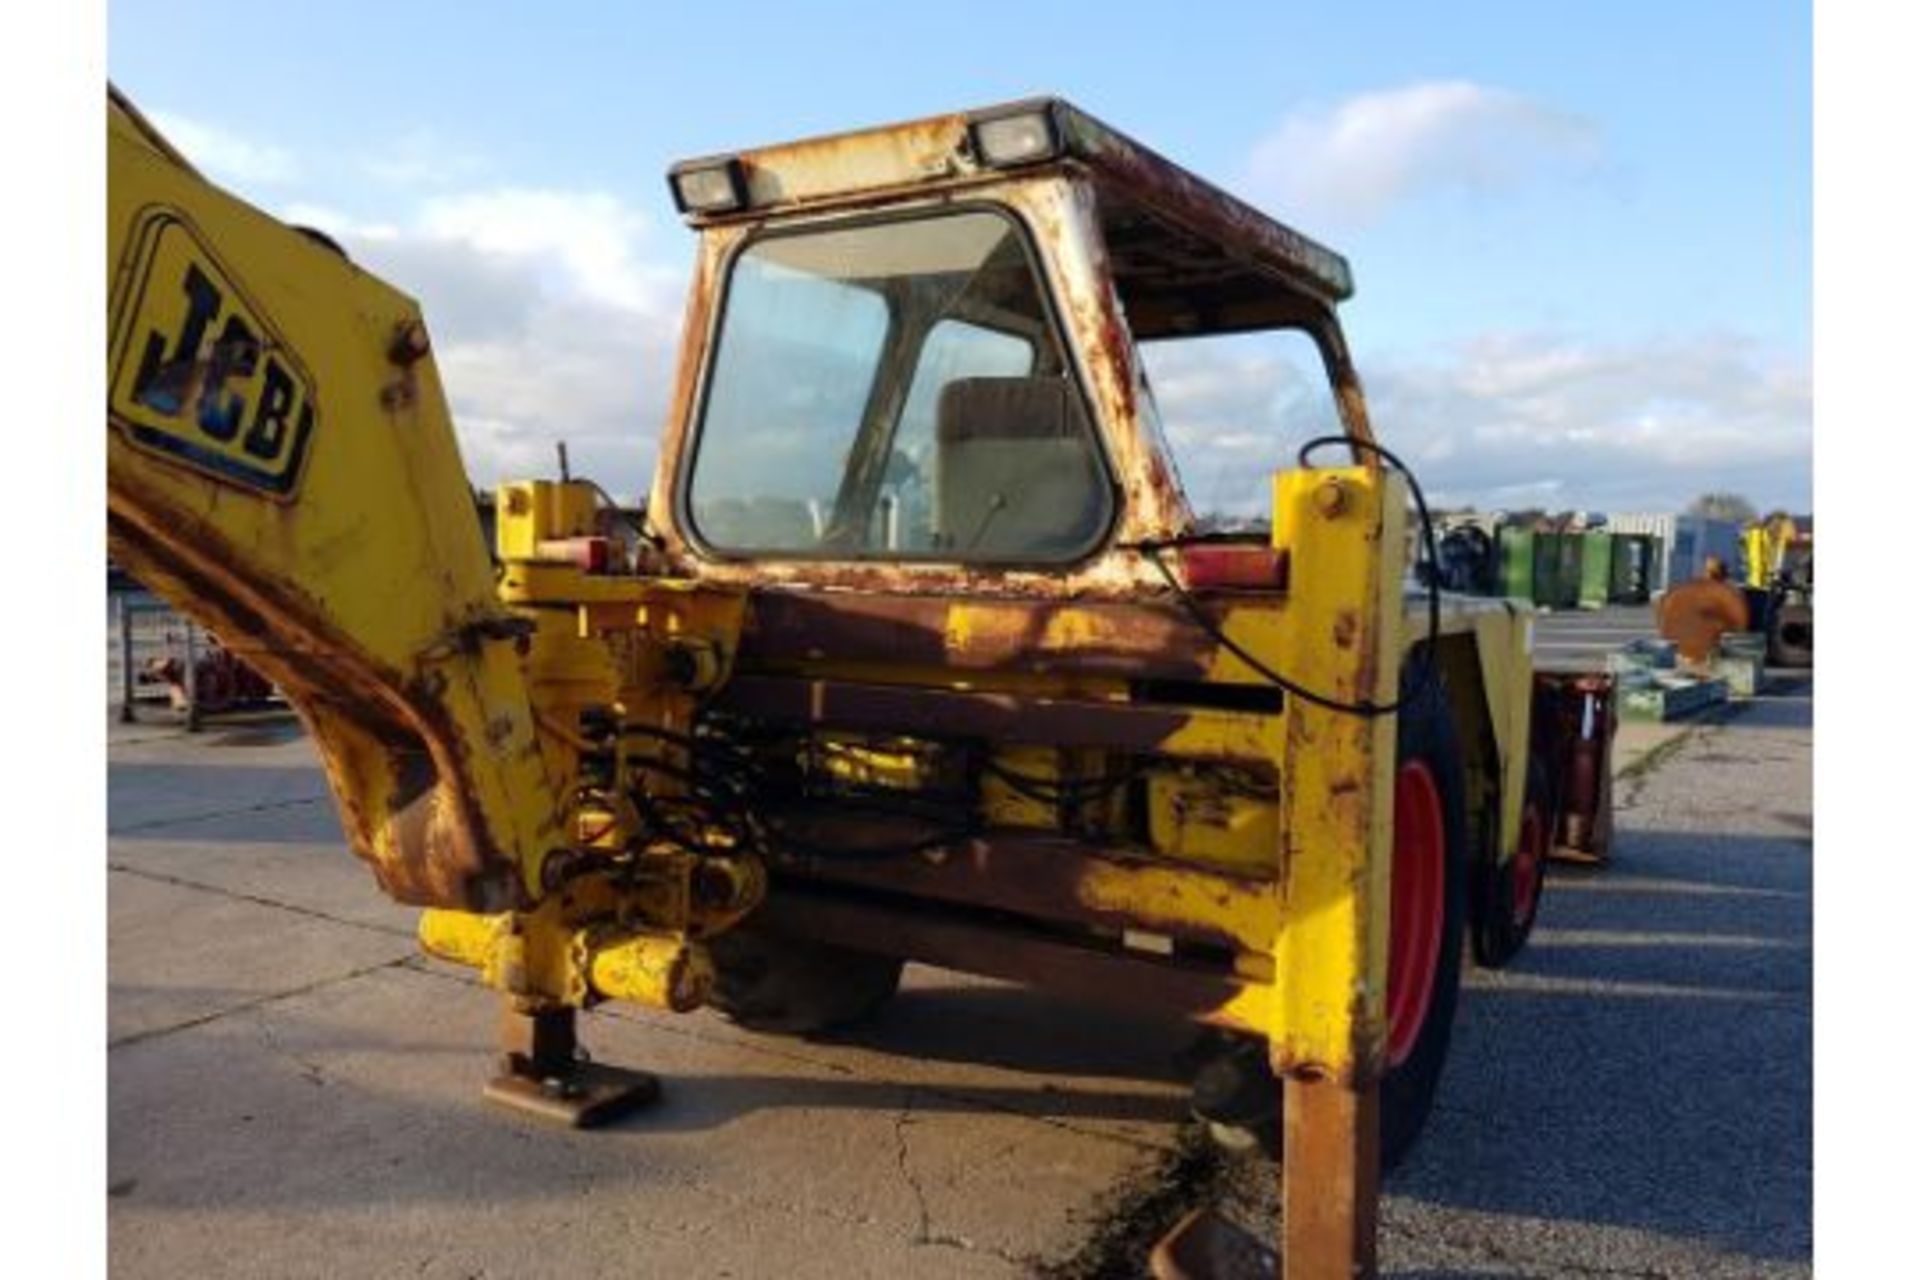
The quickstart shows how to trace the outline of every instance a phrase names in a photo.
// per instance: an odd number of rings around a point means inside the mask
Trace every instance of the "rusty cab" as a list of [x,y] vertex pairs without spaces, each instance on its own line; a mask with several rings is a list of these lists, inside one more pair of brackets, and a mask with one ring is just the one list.
[[[1170,1012],[1211,1027],[1196,1060],[1195,1108],[1222,1135],[1275,1134],[1279,1091],[1267,1069],[1351,1083],[1384,1077],[1381,1143],[1390,1164],[1419,1132],[1446,1052],[1464,939],[1496,965],[1523,943],[1539,896],[1544,794],[1528,792],[1529,618],[1508,603],[1437,596],[1410,578],[1407,486],[1381,461],[1335,307],[1352,289],[1345,260],[1057,99],[683,162],[669,182],[700,243],[677,382],[647,511],[663,573],[746,593],[738,651],[701,706],[702,763],[742,782],[765,828],[772,887],[747,924],[714,940],[720,1007],[748,1025],[803,1033],[865,1016],[893,991],[905,958]],[[1171,340],[1283,331],[1310,342],[1337,418],[1334,466],[1286,465],[1276,440],[1260,484],[1270,527],[1250,535],[1204,529],[1183,492],[1139,348]]]

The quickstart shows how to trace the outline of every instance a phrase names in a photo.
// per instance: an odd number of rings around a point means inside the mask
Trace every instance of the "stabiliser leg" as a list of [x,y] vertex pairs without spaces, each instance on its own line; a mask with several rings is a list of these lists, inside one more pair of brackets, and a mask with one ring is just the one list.
[[1331,1081],[1287,1078],[1284,1089],[1284,1149],[1282,1171],[1282,1237],[1291,1275],[1303,1280],[1374,1276],[1379,1181],[1378,1084],[1356,1089]]
[[502,1054],[498,1071],[483,1089],[486,1100],[546,1120],[578,1128],[598,1127],[659,1099],[660,1080],[650,1073],[589,1062],[581,1059],[576,1033],[576,1011],[570,1007],[541,1007],[523,1011],[511,998],[501,1005],[499,1035]]

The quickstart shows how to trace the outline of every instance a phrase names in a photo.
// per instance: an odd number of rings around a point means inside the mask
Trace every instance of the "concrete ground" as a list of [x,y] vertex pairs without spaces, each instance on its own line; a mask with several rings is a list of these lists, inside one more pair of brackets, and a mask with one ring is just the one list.
[[1178,1027],[1103,1015],[1010,987],[917,968],[881,1023],[855,1041],[826,1045],[750,1035],[707,1013],[675,1018],[615,1007],[586,1018],[582,1036],[599,1059],[661,1072],[665,1102],[617,1129],[585,1135],[555,1130],[482,1106],[496,1002],[461,971],[417,956],[410,912],[386,902],[347,852],[310,747],[286,725],[183,732],[116,725],[109,757],[109,1173],[111,1266],[121,1276],[785,1276],[1014,1275],[1077,1246],[1095,1198],[1170,1148],[1184,1102],[1168,1060],[1185,1036]]
[[[310,748],[288,725],[269,722],[186,735],[163,725],[115,727],[109,753],[109,1173],[111,1266],[124,1276],[961,1276],[1141,1274],[1127,1225],[1208,1196],[1265,1225],[1268,1170],[1192,1154],[1171,1054],[1186,1038],[1179,1027],[1076,1007],[1019,989],[918,968],[878,1024],[838,1044],[754,1037],[707,1013],[673,1018],[614,1007],[584,1020],[584,1037],[600,1059],[662,1072],[665,1102],[613,1131],[560,1132],[481,1105],[495,1003],[461,971],[417,956],[409,912],[384,901],[342,841]],[[1635,730],[1672,744],[1619,786],[1620,846],[1611,869],[1554,877],[1534,947],[1503,975],[1471,974],[1433,1125],[1386,1191],[1382,1259],[1392,1275],[1804,1275],[1810,1248],[1810,684],[1779,693],[1718,728]]]

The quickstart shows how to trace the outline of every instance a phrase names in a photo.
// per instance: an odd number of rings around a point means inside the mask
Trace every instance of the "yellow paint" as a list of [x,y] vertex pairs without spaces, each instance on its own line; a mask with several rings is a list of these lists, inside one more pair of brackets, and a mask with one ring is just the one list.
[[604,924],[573,925],[564,912],[544,910],[526,915],[481,915],[441,910],[426,910],[419,921],[418,934],[422,949],[438,958],[476,969],[487,984],[524,1000],[580,1006],[605,998],[681,1013],[705,1003],[715,978],[712,962],[704,948],[680,935],[627,932]]
[[[504,622],[432,357],[404,364],[391,355],[396,335],[421,322],[416,304],[324,247],[208,184],[180,162],[116,99],[108,118],[109,385],[107,467],[110,553],[213,631],[302,705],[354,846],[390,888],[413,901],[461,907],[502,905],[537,886],[540,859],[563,829],[512,640],[495,625]],[[437,885],[418,875],[436,847],[468,850],[472,878]],[[397,777],[420,799],[403,814],[394,805]],[[209,290],[217,296],[202,325],[192,317]],[[276,387],[270,369],[282,368],[291,383]],[[303,453],[290,454],[304,422]]]
[[1280,927],[1279,907],[1267,885],[1255,880],[1234,881],[1219,875],[1202,876],[1174,865],[1137,863],[1098,866],[1079,884],[1079,900],[1090,909],[1126,914],[1146,930],[1185,933],[1197,931],[1222,935],[1247,951],[1269,949]]
[[603,940],[595,938],[590,941],[589,981],[597,996],[677,1012],[687,1012],[706,1003],[716,978],[713,964],[706,950],[679,937],[637,934]]
[[[1275,991],[1270,1043],[1276,1068],[1359,1083],[1378,1077],[1384,1059],[1384,1017],[1395,719],[1344,715],[1293,699],[1288,717],[1288,767],[1281,772],[1284,822],[1280,899],[1284,922],[1274,945]],[[1282,472],[1276,477],[1274,542],[1290,550],[1294,589],[1286,611],[1288,671],[1304,686],[1345,701],[1389,702],[1397,693],[1400,652],[1395,628],[1404,564],[1405,481],[1364,468]],[[1313,494],[1330,479],[1342,486],[1344,500],[1331,516]]]
[[[1503,863],[1517,848],[1531,738],[1532,665],[1530,638],[1534,615],[1532,608],[1509,601],[1445,595],[1442,599],[1440,635],[1469,637],[1479,666],[1480,682],[1495,742],[1500,790],[1498,855]],[[1425,594],[1409,593],[1403,597],[1399,641],[1403,655],[1426,641],[1430,622]]]
[[1150,836],[1155,848],[1175,858],[1222,866],[1270,877],[1277,873],[1279,840],[1276,798],[1258,799],[1224,783],[1214,772],[1191,765],[1154,771],[1148,779]]
[[1770,589],[1788,551],[1802,536],[1795,521],[1789,516],[1781,514],[1747,524],[1743,532],[1745,586],[1763,590]]
[[496,488],[496,546],[501,560],[538,560],[542,541],[593,535],[595,531],[595,514],[599,504],[595,489],[583,482],[561,482],[538,480],[504,484]]

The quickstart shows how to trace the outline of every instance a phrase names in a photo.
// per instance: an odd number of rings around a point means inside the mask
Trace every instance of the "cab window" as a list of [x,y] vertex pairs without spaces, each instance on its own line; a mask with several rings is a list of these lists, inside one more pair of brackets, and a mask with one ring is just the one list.
[[1030,562],[1074,560],[1092,551],[1112,520],[1113,497],[1086,409],[1022,236],[1009,216],[970,209],[918,218],[765,235],[736,254],[729,275],[686,486],[686,511],[698,540],[723,554]]

